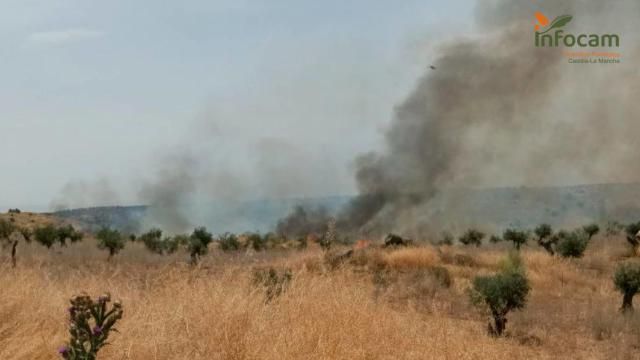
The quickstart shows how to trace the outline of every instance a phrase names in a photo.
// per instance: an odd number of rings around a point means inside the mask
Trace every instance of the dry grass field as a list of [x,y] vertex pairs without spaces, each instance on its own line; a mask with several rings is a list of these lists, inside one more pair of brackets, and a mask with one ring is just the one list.
[[[0,270],[0,359],[58,359],[56,348],[67,340],[66,310],[70,296],[83,291],[95,296],[107,291],[124,304],[124,315],[111,342],[100,354],[99,359],[526,359],[640,359],[640,318],[621,315],[618,311],[622,297],[614,290],[611,278],[616,264],[627,251],[623,238],[596,236],[582,259],[569,260],[550,256],[531,244],[521,251],[532,287],[526,309],[509,314],[506,337],[496,339],[487,335],[486,325],[489,318],[471,305],[467,291],[474,276],[493,272],[509,248],[506,244],[479,248],[419,246],[392,250],[370,248],[359,251],[345,264],[332,263],[319,249],[224,254],[213,248],[198,267],[188,266],[185,254],[161,257],[147,252],[138,244],[131,245],[109,263],[91,239],[62,249],[47,250],[34,244],[20,245],[17,268],[13,269],[4,250]],[[291,269],[293,277],[285,291],[271,301],[265,301],[265,288],[251,283],[254,268]],[[448,271],[450,279],[434,275],[441,266]]]

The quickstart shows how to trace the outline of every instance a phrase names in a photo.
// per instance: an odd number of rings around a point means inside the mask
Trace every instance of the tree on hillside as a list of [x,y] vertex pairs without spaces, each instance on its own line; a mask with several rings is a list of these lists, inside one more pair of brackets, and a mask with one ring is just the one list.
[[95,235],[98,241],[98,249],[107,249],[109,252],[109,260],[110,260],[125,247],[125,242],[120,232],[117,230],[104,227]]
[[189,242],[188,247],[190,253],[191,259],[192,264],[197,264],[200,258],[208,252],[208,245],[213,241],[213,237],[211,233],[209,233],[205,227],[200,227],[195,229],[189,238]]
[[526,243],[529,235],[527,232],[512,229],[508,229],[504,231],[502,238],[506,241],[512,242],[515,249],[519,250],[522,245]]
[[555,243],[557,242],[558,238],[553,236],[553,232],[551,226],[548,224],[541,224],[535,228],[534,232],[537,237],[537,243],[546,250],[552,257],[555,253],[554,248]]

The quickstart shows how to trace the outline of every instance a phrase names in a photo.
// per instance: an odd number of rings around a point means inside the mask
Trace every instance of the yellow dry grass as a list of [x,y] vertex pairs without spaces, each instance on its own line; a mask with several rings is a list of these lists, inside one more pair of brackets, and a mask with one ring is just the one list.
[[[532,286],[528,306],[522,311],[511,314],[507,328],[510,335],[499,340],[486,335],[487,318],[469,304],[466,290],[474,275],[493,271],[507,248],[473,249],[450,247],[441,252],[430,246],[393,250],[368,249],[366,255],[392,272],[396,270],[406,274],[435,266],[447,267],[453,278],[453,286],[446,288],[429,283],[402,282],[385,288],[376,283],[373,270],[350,264],[331,270],[324,266],[322,253],[316,249],[300,252],[225,255],[213,251],[197,269],[186,265],[181,257],[163,258],[146,254],[138,246],[128,249],[111,263],[88,242],[50,253],[34,245],[20,246],[18,267],[12,270],[5,256],[0,267],[0,359],[57,359],[56,348],[66,340],[66,310],[68,297],[83,290],[94,296],[108,290],[123,303],[125,312],[110,345],[101,352],[100,359],[482,359],[636,359],[640,342],[640,322],[624,319],[616,311],[620,299],[610,281],[616,261],[598,246],[579,261],[553,258],[534,248],[526,248],[522,251]],[[276,300],[265,303],[263,289],[251,285],[251,268],[270,265],[291,268],[294,275],[289,288]],[[472,263],[442,261],[444,254],[470,256]],[[613,239],[602,248],[620,246],[619,239]]]
[[36,227],[51,224],[56,224],[61,223],[59,219],[53,216],[47,214],[27,212],[24,212],[15,214],[11,213],[0,213],[0,219],[4,220],[9,221],[18,226],[25,228],[32,229]]

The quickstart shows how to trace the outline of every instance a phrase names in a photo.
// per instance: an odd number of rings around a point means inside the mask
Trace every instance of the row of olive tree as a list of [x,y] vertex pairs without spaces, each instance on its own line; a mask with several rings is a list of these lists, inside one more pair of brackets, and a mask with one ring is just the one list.
[[[509,242],[513,244],[514,249],[519,250],[524,245],[534,236],[537,243],[545,249],[549,254],[554,255],[557,253],[564,257],[581,257],[590,241],[593,236],[598,233],[600,229],[597,224],[590,224],[571,231],[561,230],[555,234],[549,224],[541,224],[532,231],[526,230],[510,229],[506,229],[501,236],[492,235],[489,239],[489,242],[496,243],[503,241]],[[485,237],[484,233],[475,229],[469,229],[457,239],[462,245],[469,245],[482,246],[482,241]],[[452,242],[449,234],[445,234],[445,239],[440,244],[451,244]],[[640,223],[637,224],[639,231],[640,229]]]
[[[138,236],[132,235],[128,237],[129,240],[142,242],[148,250],[161,255],[171,254],[183,248],[189,252],[192,264],[197,264],[201,257],[207,253],[209,244],[213,241],[213,235],[204,227],[198,227],[189,235],[163,236],[161,229],[152,229]],[[108,250],[109,254],[109,259],[111,259],[125,248],[127,237],[117,230],[108,228],[102,228],[96,235],[99,248]]]
[[83,234],[71,225],[67,225],[57,226],[50,224],[37,227],[33,230],[19,226],[12,222],[0,218],[0,241],[3,246],[11,245],[11,261],[14,268],[17,262],[17,250],[18,244],[22,241],[29,244],[33,239],[41,245],[49,249],[56,243],[63,247],[70,243],[74,243],[83,240]]

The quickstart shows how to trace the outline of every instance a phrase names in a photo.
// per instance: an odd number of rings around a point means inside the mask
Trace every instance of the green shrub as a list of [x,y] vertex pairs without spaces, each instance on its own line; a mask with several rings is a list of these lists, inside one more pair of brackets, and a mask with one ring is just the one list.
[[271,234],[268,234],[262,235],[259,233],[250,233],[247,238],[248,242],[248,246],[252,248],[253,250],[258,251],[266,250],[268,241],[270,237]]
[[82,240],[84,234],[74,229],[73,225],[67,225],[59,227],[50,224],[36,228],[33,234],[37,242],[43,246],[47,247],[49,249],[57,242],[62,247],[66,246],[67,242],[74,243]]
[[635,261],[633,262],[628,262],[620,264],[616,270],[614,276],[614,284],[617,290],[623,294],[623,300],[621,308],[621,312],[626,312],[633,311],[633,298],[640,289],[640,263]]
[[166,238],[163,240],[164,252],[166,254],[172,254],[176,252],[181,247],[189,245],[189,236],[184,234],[179,234],[172,237]]
[[120,232],[117,230],[104,227],[95,235],[98,241],[98,249],[107,249],[109,252],[109,259],[111,259],[125,247],[125,242]]
[[3,219],[0,219],[0,240],[8,240],[9,238],[16,229],[16,226],[10,222],[7,221]]
[[503,239],[496,235],[491,235],[490,239],[489,237],[489,242],[495,244],[501,242]]
[[589,243],[589,239],[588,234],[580,230],[576,230],[571,232],[561,231],[557,234],[557,238],[556,251],[563,257],[569,257],[578,258],[582,257]]
[[34,235],[36,241],[43,246],[47,247],[48,249],[52,247],[56,242],[58,237],[58,233],[56,228],[52,225],[47,225],[36,228],[33,235]]
[[60,246],[66,246],[68,241],[71,243],[75,243],[81,241],[83,238],[83,234],[75,229],[72,225],[66,225],[60,227],[56,229],[57,235],[57,240]]
[[200,258],[208,252],[208,245],[213,241],[213,237],[211,233],[209,233],[205,227],[200,227],[195,229],[189,238],[189,242],[188,247],[191,259],[192,264],[197,264]]
[[525,244],[528,238],[528,233],[524,231],[520,231],[512,229],[508,229],[506,230],[505,230],[502,237],[505,241],[509,241],[512,242],[515,249],[519,250],[522,245]]
[[518,255],[510,254],[508,258],[504,260],[501,265],[501,271],[496,274],[488,276],[478,276],[473,281],[473,286],[470,292],[472,303],[478,307],[489,312],[493,319],[493,324],[489,323],[488,328],[489,333],[494,336],[501,336],[506,328],[507,319],[506,316],[510,311],[523,308],[526,304],[527,296],[530,289],[529,283],[524,268]]
[[464,245],[474,245],[478,247],[482,244],[482,239],[483,239],[485,235],[483,232],[473,229],[469,229],[459,238],[459,242],[463,244]]
[[218,239],[220,249],[226,252],[229,251],[236,251],[240,249],[240,243],[237,238],[236,235],[230,233],[227,233],[220,235]]
[[551,226],[548,224],[541,224],[533,230],[537,238],[537,243],[547,251],[551,256],[555,255],[554,247],[557,242],[560,238],[552,236],[553,232]]
[[162,230],[154,228],[140,235],[137,240],[142,242],[149,251],[156,253],[162,254],[164,250],[162,243]]
[[111,300],[109,294],[102,295],[96,300],[91,299],[88,295],[83,294],[70,299],[71,306],[68,310],[70,327],[69,331],[70,335],[70,339],[68,343],[61,347],[58,351],[61,356],[65,359],[72,360],[95,360],[100,349],[109,344],[108,339],[112,331],[117,331],[114,326],[118,320],[122,318],[123,312],[121,304],[117,301],[110,308],[108,304]]

